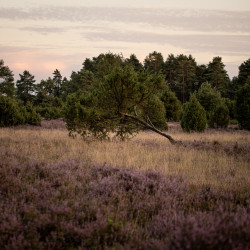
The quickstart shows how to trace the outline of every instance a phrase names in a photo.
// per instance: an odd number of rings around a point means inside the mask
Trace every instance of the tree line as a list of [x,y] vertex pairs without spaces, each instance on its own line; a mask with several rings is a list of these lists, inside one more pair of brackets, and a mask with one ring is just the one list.
[[[189,131],[195,130],[203,131],[207,124],[211,127],[227,127],[230,120],[238,120],[241,128],[249,129],[250,119],[249,101],[250,97],[249,89],[250,83],[250,58],[239,66],[239,73],[237,77],[229,78],[221,57],[215,57],[206,65],[198,65],[192,56],[170,54],[165,61],[161,53],[155,51],[146,56],[142,64],[133,53],[128,59],[119,54],[108,53],[85,59],[80,70],[71,74],[70,79],[62,76],[59,70],[55,70],[52,76],[36,84],[34,76],[27,70],[19,75],[19,79],[15,82],[13,72],[0,59],[0,96],[1,126],[7,126],[25,123],[38,124],[42,117],[49,118],[65,117],[70,133],[78,132],[85,136],[92,135],[102,138],[107,137],[110,131],[115,132],[120,136],[124,138],[143,128],[160,131],[167,129],[167,121],[180,121],[184,130]],[[11,112],[7,109],[16,110]]]

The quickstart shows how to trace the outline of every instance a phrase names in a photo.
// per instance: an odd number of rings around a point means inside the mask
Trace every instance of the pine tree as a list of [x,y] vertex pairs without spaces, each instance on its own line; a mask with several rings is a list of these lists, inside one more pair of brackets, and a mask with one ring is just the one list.
[[2,60],[0,60],[0,93],[9,97],[13,97],[15,92],[14,81],[14,76],[12,72],[9,68],[8,66],[4,66],[4,61]]
[[35,84],[34,76],[30,74],[30,72],[26,70],[22,73],[24,74],[19,74],[20,78],[20,80],[18,80],[16,85],[17,89],[17,97],[25,103],[29,101],[32,102],[34,98],[35,91],[35,87],[34,82]]
[[237,93],[236,105],[237,117],[238,120],[241,128],[244,129],[250,130],[250,77],[248,77],[248,79],[246,83],[243,87],[241,87]]
[[204,109],[197,99],[193,93],[190,97],[190,98],[189,102],[185,103],[184,107],[184,111],[182,116],[181,125],[182,129],[187,132],[194,131],[202,132],[205,130],[207,121],[206,117],[206,113]]

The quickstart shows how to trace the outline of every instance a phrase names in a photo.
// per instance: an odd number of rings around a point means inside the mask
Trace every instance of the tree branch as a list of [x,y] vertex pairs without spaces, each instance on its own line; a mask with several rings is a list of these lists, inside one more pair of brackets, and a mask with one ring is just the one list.
[[153,126],[141,119],[137,116],[135,116],[130,114],[124,113],[122,113],[120,114],[126,117],[130,118],[138,122],[144,126],[144,127],[149,129],[163,136],[169,140],[172,144],[176,144],[178,142],[175,140],[169,135],[159,130]]

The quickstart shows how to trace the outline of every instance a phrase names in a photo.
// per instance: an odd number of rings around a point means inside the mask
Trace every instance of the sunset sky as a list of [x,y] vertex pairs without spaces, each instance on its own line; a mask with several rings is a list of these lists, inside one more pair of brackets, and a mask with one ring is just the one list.
[[208,1],[196,0],[128,0],[124,1],[114,0],[21,0],[0,0],[0,27],[1,31],[0,48],[0,57],[10,69],[14,72],[16,81],[19,74],[28,69],[37,81],[48,78],[55,69],[59,69],[62,75],[69,77],[72,71],[80,70],[85,59],[107,52],[121,53],[128,58],[133,52],[142,62],[149,53],[154,51],[161,52],[165,60],[170,53],[176,55],[180,54],[193,55],[198,64],[207,64],[216,56],[221,56],[230,77],[238,75],[238,66],[250,57],[250,0],[212,0]]

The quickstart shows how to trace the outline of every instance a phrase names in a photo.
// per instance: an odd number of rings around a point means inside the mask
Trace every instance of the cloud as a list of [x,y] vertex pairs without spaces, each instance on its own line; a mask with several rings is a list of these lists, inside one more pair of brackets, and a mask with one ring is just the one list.
[[42,34],[55,33],[61,33],[66,31],[66,29],[57,27],[24,27],[20,29],[26,31],[37,32]]
[[165,44],[169,44],[173,46],[178,47],[184,48],[193,52],[211,52],[221,54],[229,54],[246,55],[246,52],[250,46],[250,35],[224,35],[202,34],[193,34],[181,35],[177,34],[173,35],[161,34],[154,32],[138,32],[122,31],[111,29],[110,31],[98,32],[85,32],[82,34],[85,38],[91,41],[115,41],[119,42],[140,43],[148,43],[164,45]]
[[164,28],[182,30],[189,30],[211,32],[250,32],[250,11],[222,11],[202,10],[180,9],[169,9],[165,8],[159,9],[155,8],[130,8],[108,7],[63,7],[57,6],[55,7],[31,8],[26,10],[14,8],[0,8],[0,18],[4,19],[19,20],[54,20],[71,22],[90,23],[106,22],[111,25],[115,23],[125,23],[128,25],[134,24],[139,25],[145,25]]
[[[169,53],[189,53],[205,63],[215,55],[223,56],[229,62],[235,63],[250,56],[250,11],[220,11],[189,9],[149,8],[107,7],[87,7],[82,5],[68,6],[59,5],[59,0],[52,7],[47,0],[43,7],[9,8],[0,7],[1,31],[3,35],[0,45],[0,53],[4,60],[8,60],[9,66],[13,66],[13,70],[18,73],[22,70],[28,68],[34,76],[51,75],[52,67],[61,68],[68,76],[72,70],[78,70],[86,57],[91,57],[110,50],[116,53],[122,52],[128,55],[133,52],[142,60],[150,51],[157,50],[163,53],[165,57]],[[40,6],[37,3],[29,6]],[[3,47],[2,45],[13,45]]]

